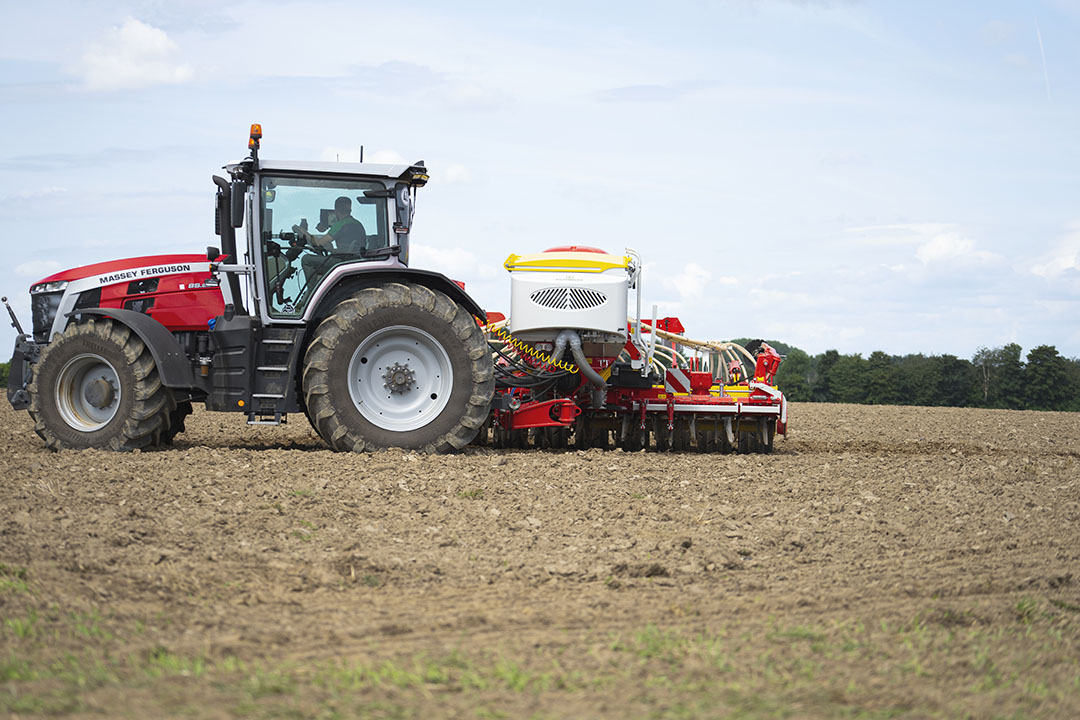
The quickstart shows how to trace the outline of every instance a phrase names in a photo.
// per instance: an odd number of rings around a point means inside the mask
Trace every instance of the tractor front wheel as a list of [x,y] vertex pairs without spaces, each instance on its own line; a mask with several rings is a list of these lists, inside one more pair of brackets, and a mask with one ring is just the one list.
[[302,384],[308,415],[316,431],[333,449],[359,451],[395,447],[439,454],[462,448],[474,438],[486,420],[494,388],[494,375],[489,348],[474,318],[445,295],[418,285],[393,283],[362,290],[341,304],[319,325],[305,355]]
[[87,323],[70,326],[46,347],[34,369],[34,376],[29,388],[31,399],[29,410],[37,434],[54,450],[95,448],[127,451],[159,444],[170,427],[170,412],[173,407],[169,392],[162,384],[150,352],[141,339],[127,327],[110,319],[91,318]]

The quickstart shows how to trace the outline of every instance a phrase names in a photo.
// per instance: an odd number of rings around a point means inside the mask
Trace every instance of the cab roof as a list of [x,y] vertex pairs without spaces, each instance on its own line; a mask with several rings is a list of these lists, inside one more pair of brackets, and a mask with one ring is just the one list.
[[[399,179],[414,166],[419,165],[419,161],[413,164],[383,164],[379,163],[286,161],[259,158],[259,172],[279,172],[351,175]],[[237,163],[226,167],[231,170],[241,164]]]

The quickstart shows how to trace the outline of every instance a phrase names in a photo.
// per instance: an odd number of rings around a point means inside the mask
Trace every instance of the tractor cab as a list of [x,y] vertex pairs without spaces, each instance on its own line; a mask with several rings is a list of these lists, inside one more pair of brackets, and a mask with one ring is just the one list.
[[[273,161],[258,158],[261,127],[254,125],[249,146],[252,155],[244,161],[226,166],[233,182],[217,182],[230,202],[224,203],[219,193],[219,229],[227,255],[235,239],[229,236],[231,229],[246,225],[248,290],[252,314],[259,315],[264,323],[287,324],[305,322],[324,295],[341,280],[360,271],[383,269],[389,271],[407,268],[409,260],[409,237],[415,206],[415,192],[429,180],[423,161],[411,165],[362,163]],[[220,215],[223,209],[229,214],[231,228],[221,228]]]
[[[333,176],[309,168],[307,173],[287,173],[271,164],[258,173],[249,219],[253,256],[259,258],[260,287],[265,287],[265,310],[272,319],[300,317],[322,281],[339,266],[357,263],[387,265],[408,265],[408,233],[394,233],[391,226],[393,211],[390,207],[392,191],[382,178],[365,178],[358,173],[374,174],[377,168],[351,167],[357,174],[349,176]],[[399,168],[384,166],[391,172]]]

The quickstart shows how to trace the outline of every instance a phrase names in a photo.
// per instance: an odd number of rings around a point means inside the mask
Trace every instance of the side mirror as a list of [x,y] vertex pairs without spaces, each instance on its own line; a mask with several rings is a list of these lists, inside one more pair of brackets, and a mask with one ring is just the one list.
[[215,262],[221,254],[221,252],[219,248],[212,246],[208,246],[206,249],[207,258],[209,262]]
[[231,184],[231,203],[230,214],[232,226],[236,228],[242,227],[245,215],[244,208],[244,201],[246,197],[247,184],[242,181],[234,180]]
[[395,190],[396,220],[394,224],[394,232],[400,234],[405,234],[409,232],[413,213],[413,206],[409,186],[404,183],[397,183]]

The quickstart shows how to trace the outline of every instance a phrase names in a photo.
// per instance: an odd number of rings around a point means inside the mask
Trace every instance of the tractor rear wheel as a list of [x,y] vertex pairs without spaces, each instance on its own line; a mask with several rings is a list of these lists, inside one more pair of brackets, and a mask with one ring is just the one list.
[[390,283],[361,291],[338,305],[316,330],[305,355],[302,380],[305,402],[313,427],[334,450],[361,451],[394,447],[440,454],[462,448],[474,438],[486,420],[494,390],[494,375],[489,348],[474,317],[442,293],[414,284]]
[[170,427],[170,412],[175,407],[168,391],[162,384],[149,349],[128,327],[112,320],[92,317],[87,323],[70,326],[46,347],[34,369],[34,376],[29,388],[31,399],[29,410],[36,432],[52,450],[94,448],[127,451],[158,445]]

